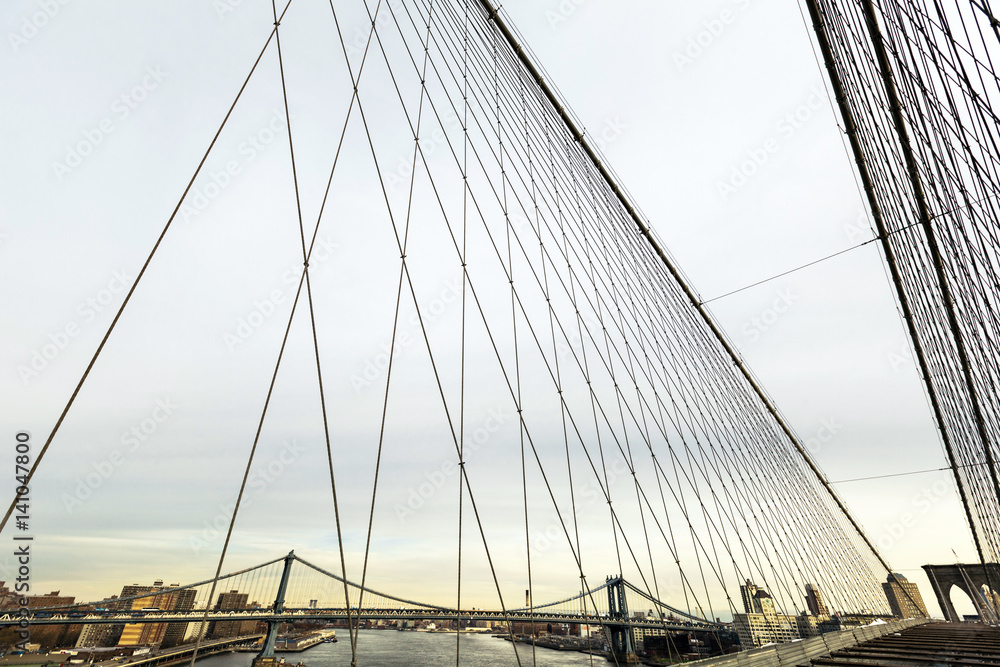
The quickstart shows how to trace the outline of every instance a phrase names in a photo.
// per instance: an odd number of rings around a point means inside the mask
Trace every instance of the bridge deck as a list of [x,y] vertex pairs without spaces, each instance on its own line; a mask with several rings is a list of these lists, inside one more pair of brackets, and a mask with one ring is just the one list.
[[1000,628],[968,623],[929,623],[868,641],[851,648],[832,652],[829,656],[813,659],[810,664],[815,666],[846,667],[861,665],[871,666],[904,664],[915,667],[938,665],[1000,665]]
[[[587,615],[576,613],[483,610],[401,609],[365,609],[361,610],[331,609],[310,609],[285,610],[278,614],[270,610],[210,611],[206,616],[204,610],[164,612],[158,611],[115,611],[60,613],[37,613],[27,618],[30,625],[159,623],[213,621],[285,621],[305,620],[324,621],[356,619],[367,620],[433,620],[444,621],[460,618],[467,621],[580,623],[584,624],[621,623],[606,616]],[[631,618],[628,623],[634,627],[674,630],[715,629],[714,625],[683,621],[678,619]],[[0,615],[0,627],[16,626],[22,618],[16,614]]]

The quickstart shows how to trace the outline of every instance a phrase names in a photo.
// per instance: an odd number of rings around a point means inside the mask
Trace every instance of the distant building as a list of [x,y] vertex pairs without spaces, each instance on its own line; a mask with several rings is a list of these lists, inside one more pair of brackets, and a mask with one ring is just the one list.
[[734,624],[741,643],[744,648],[758,647],[768,643],[784,643],[800,638],[796,617],[777,613],[773,600],[766,590],[759,588],[749,580],[740,588],[746,614],[734,614]]
[[[167,624],[166,630],[161,644],[161,648],[170,648],[184,643],[189,624],[185,622],[176,622]],[[170,594],[173,598],[170,609],[176,611],[188,611],[194,608],[196,593],[195,589],[183,589]],[[176,588],[176,584],[171,586]]]
[[[93,624],[84,626],[75,646],[79,648],[104,648],[116,646],[125,625]],[[118,596],[114,595],[109,599],[97,604],[97,608],[116,609],[124,609],[127,605],[118,602]]]
[[774,612],[773,600],[766,590],[759,588],[748,579],[745,585],[741,585],[741,594],[743,601],[745,612],[749,614],[756,613],[765,613],[768,606]]
[[734,624],[742,646],[746,649],[762,646],[769,643],[783,643],[792,641],[800,638],[796,617],[787,615],[781,615],[773,613],[773,607],[769,607],[769,613],[734,614]]
[[[252,634],[256,631],[257,621],[217,621],[209,624],[208,637],[212,639],[220,639]],[[233,590],[227,593],[221,593],[215,606],[214,610],[245,610],[249,608],[248,601],[248,594]]]
[[[118,646],[156,646],[161,642],[166,629],[166,624],[154,624],[132,623],[124,626],[117,643]],[[157,592],[163,588],[163,582],[158,580],[151,586],[134,584],[124,586],[120,598],[131,598]],[[147,608],[160,608],[155,597],[141,597],[133,600],[125,600],[122,604],[126,608],[137,611]]]
[[[52,625],[36,626],[31,628],[31,642],[47,650],[54,647],[71,645],[75,644],[82,629],[80,624],[68,624],[66,625]],[[75,600],[74,596],[61,596],[59,591],[54,591],[44,595],[25,595],[27,608],[34,609],[69,606],[74,604]],[[11,591],[4,582],[0,581],[0,607],[7,609],[16,608],[20,606],[22,594]]]
[[827,607],[824,602],[822,594],[819,588],[810,583],[805,584],[806,596],[806,601],[810,616],[818,616],[829,617],[829,612]]
[[[59,591],[53,591],[46,595],[32,595],[24,596],[27,600],[27,606],[30,608],[40,608],[47,607],[66,606],[74,604],[75,597],[71,596],[61,596]],[[20,607],[20,601],[22,594],[11,591],[4,581],[0,581],[0,608],[16,608]]]
[[41,595],[27,596],[28,606],[30,608],[53,607],[73,605],[75,600],[74,596],[61,596],[59,591],[53,591],[46,595]]
[[795,617],[798,631],[801,638],[806,638],[821,635],[830,632],[834,632],[842,630],[845,625],[844,621],[839,617],[809,615],[803,611],[801,614]]
[[755,596],[759,589],[748,578],[745,585],[741,585],[741,595],[744,607],[744,611],[747,613],[759,613],[759,608],[755,609]]
[[929,617],[926,607],[916,584],[908,581],[903,575],[896,573],[890,573],[882,586],[895,617],[906,618]]
[[100,648],[116,646],[125,625],[97,624],[84,625],[76,644],[76,648]]
[[183,639],[185,643],[189,643],[194,642],[200,639],[204,639],[207,633],[202,631],[204,626],[205,628],[208,624],[198,620],[186,624],[186,632]]
[[[194,589],[174,590],[178,585],[164,586],[163,581],[158,579],[152,586],[134,585],[125,586],[122,591],[121,598],[144,596],[134,600],[126,600],[118,605],[119,608],[127,608],[132,610],[155,609],[163,611],[188,610],[193,607],[195,595]],[[182,643],[187,627],[186,622],[172,623],[135,623],[124,625],[117,640],[117,646],[143,646],[168,648]],[[170,591],[154,595],[162,591]]]

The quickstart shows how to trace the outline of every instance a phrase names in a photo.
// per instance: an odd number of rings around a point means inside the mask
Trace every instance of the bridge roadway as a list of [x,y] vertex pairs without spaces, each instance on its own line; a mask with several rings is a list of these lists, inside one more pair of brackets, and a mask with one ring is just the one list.
[[[155,650],[146,656],[140,657],[132,657],[122,662],[112,659],[101,661],[95,664],[105,667],[129,665],[127,667],[162,667],[182,661],[187,661],[194,649],[195,644],[191,643],[165,650]],[[217,640],[204,641],[199,648],[199,655],[203,656],[219,652],[231,651],[238,646],[257,642],[264,638],[264,634],[255,634]]]
[[[286,609],[277,614],[268,609],[226,611],[210,610],[206,617],[205,610],[175,611],[145,610],[67,611],[56,610],[48,611],[35,610],[26,617],[14,612],[0,615],[0,627],[16,626],[25,618],[30,626],[69,624],[121,624],[144,623],[198,622],[204,618],[208,621],[245,621],[282,622],[315,620],[319,621],[348,620],[348,611],[344,608],[307,608],[303,609]],[[453,610],[438,608],[369,608],[360,610],[351,610],[350,618],[364,620],[415,620],[446,621],[458,618],[469,621],[568,623],[599,625],[603,623],[621,624],[620,620],[611,619],[604,615],[585,615],[579,612],[531,611],[520,609],[505,612],[493,610]],[[679,619],[631,618],[629,624],[637,628],[676,630],[714,630],[718,625],[683,621]]]

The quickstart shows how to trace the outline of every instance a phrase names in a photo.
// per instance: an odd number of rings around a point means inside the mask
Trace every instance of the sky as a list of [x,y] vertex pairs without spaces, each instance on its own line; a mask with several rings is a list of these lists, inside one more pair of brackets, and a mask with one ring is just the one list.
[[[889,563],[919,585],[932,613],[938,613],[921,564],[976,560],[968,532],[936,432],[876,243],[731,295],[715,298],[867,241],[873,234],[806,24],[796,3],[732,0],[691,3],[512,0],[503,6],[535,57],[711,311]],[[38,472],[32,490],[35,586],[93,600],[147,579],[198,580],[214,564],[283,330],[280,314],[294,296],[301,256],[295,229],[268,223],[295,220],[294,200],[267,195],[288,191],[287,146],[273,138],[285,129],[276,62],[269,50],[99,362]],[[0,67],[10,97],[0,109],[0,288],[7,315],[0,323],[0,387],[3,439],[30,431],[35,455],[58,417],[271,29],[271,5],[247,0],[81,3],[37,0],[2,3]],[[309,560],[335,565],[328,499],[309,491],[328,482],[318,427],[307,329],[297,326],[287,361],[290,370],[261,434],[260,456],[228,563],[238,567],[279,556],[293,542]],[[442,491],[411,517],[407,499],[425,482],[456,480],[437,453],[415,444],[390,462],[372,586],[419,599],[436,595],[425,574],[444,570],[451,545],[426,538],[450,511]],[[325,3],[296,0],[281,33],[288,54],[292,120],[301,136],[301,186],[312,195],[326,183],[324,169],[350,89],[323,86],[324,77],[336,77],[329,27],[314,19]],[[348,189],[331,203],[346,223],[319,235],[311,269],[318,283],[347,285],[319,316],[336,322],[340,312],[384,327],[392,322],[376,304],[394,299],[399,253],[369,258],[365,203]],[[329,387],[332,408],[377,418],[384,337],[356,328],[337,338],[330,365],[344,370]],[[507,438],[513,420],[485,401],[473,404],[469,418]],[[362,537],[366,505],[344,500],[352,564]],[[453,282],[427,282],[423,302],[449,304],[457,294]],[[495,514],[517,511],[516,497],[487,486]],[[357,36],[365,20],[345,2],[344,33]],[[423,395],[400,409],[417,421],[433,402]],[[346,470],[364,458],[359,447],[337,461]],[[484,448],[482,461],[500,466],[498,448]],[[420,368],[416,345],[399,363]],[[561,597],[556,582],[535,597]],[[315,195],[304,206],[315,217]]]

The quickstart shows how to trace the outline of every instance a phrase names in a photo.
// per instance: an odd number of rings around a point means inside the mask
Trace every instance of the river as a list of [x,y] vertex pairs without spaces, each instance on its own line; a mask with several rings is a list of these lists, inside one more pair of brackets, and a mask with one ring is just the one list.
[[[404,632],[392,630],[361,630],[359,634],[358,653],[358,665],[368,667],[407,667],[455,665],[456,635],[452,633]],[[488,635],[462,634],[460,660],[461,667],[516,667],[518,663],[511,643]],[[308,667],[350,667],[351,653],[349,638],[346,630],[338,630],[339,643],[321,644],[300,653],[277,653],[293,666],[300,660]],[[553,667],[579,667],[593,665],[603,667],[609,663],[602,657],[594,655],[592,664],[590,656],[576,652],[536,648],[533,662],[531,645],[517,644],[522,666]],[[249,667],[253,653],[229,653],[198,660],[198,667]]]

